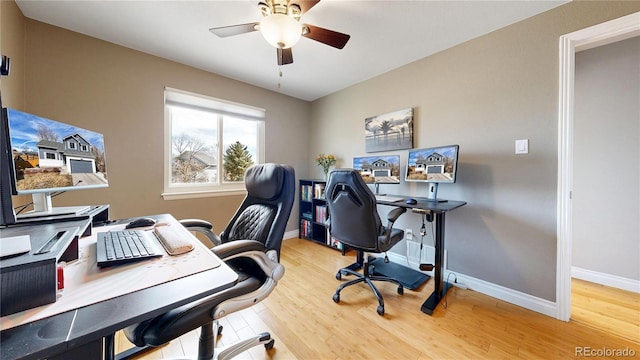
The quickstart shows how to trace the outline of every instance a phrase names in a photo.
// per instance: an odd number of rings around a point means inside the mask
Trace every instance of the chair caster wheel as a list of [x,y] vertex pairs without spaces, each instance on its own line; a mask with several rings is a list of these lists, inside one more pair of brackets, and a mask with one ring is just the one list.
[[384,307],[382,306],[378,306],[377,309],[377,313],[381,316],[385,315],[384,314]]
[[333,295],[333,300],[335,303],[339,303],[340,299],[340,295],[336,293],[336,294]]
[[271,339],[268,343],[264,344],[266,350],[271,350],[274,346],[275,340],[273,339]]
[[404,289],[403,286],[399,286],[397,290],[397,293],[401,295],[405,294],[404,293]]
[[341,272],[339,270],[336,274],[336,278],[337,280],[341,280],[342,276]]

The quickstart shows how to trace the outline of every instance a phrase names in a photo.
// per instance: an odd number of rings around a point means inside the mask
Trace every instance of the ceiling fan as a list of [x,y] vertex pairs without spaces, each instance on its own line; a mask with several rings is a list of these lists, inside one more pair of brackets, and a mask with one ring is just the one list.
[[260,31],[266,40],[277,49],[277,55],[278,65],[284,65],[293,63],[293,59],[291,47],[303,36],[341,50],[350,38],[349,35],[307,24],[303,24],[299,22],[300,17],[307,11],[317,4],[321,0],[297,0],[295,4],[289,0],[266,0],[258,3],[258,7],[264,17],[261,21],[257,22],[212,28],[209,30],[214,34],[220,37],[227,37],[255,31]]

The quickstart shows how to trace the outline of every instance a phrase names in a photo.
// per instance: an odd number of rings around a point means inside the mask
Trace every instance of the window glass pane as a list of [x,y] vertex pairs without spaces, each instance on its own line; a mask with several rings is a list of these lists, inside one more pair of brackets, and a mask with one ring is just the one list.
[[171,106],[171,184],[217,184],[217,116],[213,113],[186,108]]
[[238,182],[244,180],[244,171],[258,160],[258,122],[235,118],[228,116],[223,116],[223,180],[225,182]]

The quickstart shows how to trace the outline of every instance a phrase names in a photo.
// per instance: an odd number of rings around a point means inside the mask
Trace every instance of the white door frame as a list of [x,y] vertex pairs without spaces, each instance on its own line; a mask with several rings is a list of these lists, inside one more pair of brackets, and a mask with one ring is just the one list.
[[573,137],[574,113],[575,53],[640,35],[640,11],[629,15],[571,33],[560,37],[559,65],[559,108],[558,141],[557,236],[556,304],[557,310],[556,318],[565,321],[569,321],[571,313],[571,277],[572,255],[572,204],[571,200],[573,183]]

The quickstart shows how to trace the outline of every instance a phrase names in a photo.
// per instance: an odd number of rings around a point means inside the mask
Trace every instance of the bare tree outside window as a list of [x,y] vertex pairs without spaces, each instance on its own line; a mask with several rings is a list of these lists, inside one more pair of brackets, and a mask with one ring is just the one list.
[[208,179],[204,171],[208,164],[203,159],[210,150],[204,142],[196,137],[183,133],[172,138],[173,153],[174,155],[172,165],[172,181],[176,183],[183,183],[206,182]]

